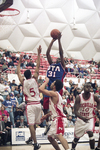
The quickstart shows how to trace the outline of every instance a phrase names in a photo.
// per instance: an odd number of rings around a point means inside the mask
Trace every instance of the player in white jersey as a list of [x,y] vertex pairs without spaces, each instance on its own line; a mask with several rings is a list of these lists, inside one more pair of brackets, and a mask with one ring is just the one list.
[[72,150],[75,150],[76,144],[77,146],[78,141],[80,138],[81,137],[86,133],[88,134],[89,138],[89,142],[91,150],[95,150],[95,141],[93,136],[93,132],[95,124],[94,117],[95,117],[94,110],[94,101],[98,102],[97,103],[97,109],[100,109],[100,103],[98,97],[92,93],[90,93],[91,84],[87,83],[84,86],[84,92],[77,96],[75,102],[74,108],[75,114],[77,117],[77,119],[75,124],[74,137],[75,135],[74,139],[72,143]]
[[26,79],[24,81],[24,77],[21,74],[20,69],[20,65],[22,61],[23,55],[20,56],[17,68],[17,71],[18,77],[20,81],[23,86],[23,92],[25,97],[26,107],[26,111],[27,119],[29,126],[31,137],[29,138],[30,142],[32,139],[34,142],[34,150],[36,150],[40,148],[40,146],[37,142],[36,135],[36,124],[40,124],[41,120],[40,122],[41,114],[41,107],[39,93],[37,81],[39,73],[40,60],[41,46],[39,46],[38,51],[37,63],[33,77],[32,76],[31,72],[30,70],[26,70],[24,73],[24,75]]
[[[58,80],[56,80],[52,83],[50,87],[51,89],[51,91],[48,91],[45,87],[48,83],[49,82],[49,78],[46,77],[46,79],[44,83],[39,87],[40,92],[41,92],[46,95],[50,97],[49,105],[49,109],[51,113],[51,117],[52,121],[50,128],[50,129],[47,134],[48,135],[48,139],[53,146],[56,150],[60,150],[60,148],[56,140],[56,139],[60,141],[65,150],[69,150],[69,147],[67,142],[65,138],[63,137],[64,133],[64,128],[65,120],[67,120],[65,114],[63,112],[63,104],[61,95],[56,91],[58,91],[62,89],[63,85],[62,81]],[[48,117],[48,114],[44,116],[44,120],[45,119],[47,115]]]
[[[99,137],[97,146],[95,150],[100,150],[100,117],[99,119]],[[100,102],[100,86],[98,89],[99,93],[98,97]],[[99,111],[100,113],[100,110],[98,110]]]

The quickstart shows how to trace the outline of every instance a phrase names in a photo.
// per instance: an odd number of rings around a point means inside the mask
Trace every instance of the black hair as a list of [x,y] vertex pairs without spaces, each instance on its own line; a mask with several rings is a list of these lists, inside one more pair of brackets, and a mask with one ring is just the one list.
[[56,80],[55,84],[54,84],[56,88],[57,91],[61,90],[63,88],[63,84],[61,80]]
[[31,78],[31,71],[30,70],[26,70],[24,73],[25,78],[27,79]]

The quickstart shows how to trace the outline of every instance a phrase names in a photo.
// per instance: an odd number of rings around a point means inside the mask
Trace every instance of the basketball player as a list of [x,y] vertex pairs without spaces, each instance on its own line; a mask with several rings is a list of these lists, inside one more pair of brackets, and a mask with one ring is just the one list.
[[[95,150],[100,150],[100,117],[99,119],[99,135],[98,144]],[[98,92],[99,90],[99,94],[98,97],[100,102],[100,86],[99,88]],[[99,111],[100,113],[100,110]]]
[[51,89],[51,91],[50,91],[46,89],[45,88],[45,87],[48,83],[49,82],[49,78],[46,77],[46,79],[44,83],[39,87],[40,92],[42,92],[44,94],[49,96],[49,109],[51,112],[51,116],[52,122],[49,130],[48,133],[47,132],[49,142],[51,143],[56,150],[61,150],[56,140],[59,140],[64,148],[65,150],[69,150],[69,148],[68,144],[66,140],[63,136],[64,132],[64,124],[67,119],[66,118],[65,114],[63,112],[63,105],[62,98],[58,91],[62,89],[63,85],[62,81],[58,80],[56,80],[52,83],[50,87]]
[[41,46],[38,46],[40,47],[36,50],[38,50],[38,54],[37,63],[34,75],[33,74],[33,78],[30,70],[26,70],[24,73],[24,77],[26,78],[25,81],[21,75],[20,69],[20,65],[22,61],[23,56],[21,55],[19,59],[17,70],[18,77],[20,81],[23,86],[23,92],[25,97],[26,107],[27,120],[29,125],[30,133],[31,135],[30,140],[33,140],[34,142],[34,150],[36,150],[40,148],[40,146],[37,142],[36,137],[36,125],[34,124],[40,124],[41,122],[40,123],[41,113],[41,107],[39,93],[37,81],[39,73],[40,60]]
[[[47,71],[47,76],[49,79],[48,85],[47,89],[50,90],[50,86],[52,82],[53,82],[57,79],[61,80],[63,83],[63,79],[67,73],[65,67],[64,59],[63,55],[63,51],[60,40],[61,38],[61,33],[59,33],[58,39],[52,39],[52,40],[48,48],[46,53],[47,59],[50,65]],[[51,48],[53,44],[55,41],[56,40],[58,40],[59,50],[59,52],[60,58],[57,58],[56,63],[53,62],[51,57],[50,54]],[[49,107],[49,97],[45,95],[44,94],[43,106],[44,110],[44,114],[47,114]],[[59,91],[62,96],[62,91],[63,90]],[[48,127],[48,118],[46,121]],[[46,134],[48,129],[47,127],[47,129],[44,134]]]
[[89,138],[89,142],[91,150],[95,150],[95,142],[93,134],[93,130],[95,125],[94,126],[95,121],[94,118],[95,120],[94,116],[95,118],[94,109],[94,103],[96,100],[97,104],[97,109],[99,109],[100,111],[100,103],[98,97],[92,93],[90,93],[91,85],[90,83],[85,83],[84,88],[84,92],[77,96],[76,99],[74,107],[75,114],[77,117],[76,123],[75,125],[74,136],[75,136],[73,141],[72,144],[72,150],[75,150],[76,144],[77,146],[78,141],[80,138],[81,137],[86,133],[88,134]]

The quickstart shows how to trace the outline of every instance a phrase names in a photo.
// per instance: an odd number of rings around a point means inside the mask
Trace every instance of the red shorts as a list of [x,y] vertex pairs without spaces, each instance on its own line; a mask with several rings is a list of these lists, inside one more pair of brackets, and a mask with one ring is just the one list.
[[43,104],[43,108],[48,110],[49,108],[49,97],[44,97]]

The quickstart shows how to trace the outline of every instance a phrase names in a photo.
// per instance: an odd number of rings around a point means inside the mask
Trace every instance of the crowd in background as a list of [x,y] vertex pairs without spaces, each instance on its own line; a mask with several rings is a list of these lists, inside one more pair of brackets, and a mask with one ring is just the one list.
[[[3,144],[5,145],[7,141],[11,141],[11,128],[20,128],[24,127],[24,128],[28,127],[26,114],[25,113],[25,104],[20,107],[19,106],[23,103],[24,99],[22,88],[22,84],[17,84],[15,79],[13,79],[11,83],[6,76],[6,78],[5,79],[2,73],[4,71],[10,67],[15,67],[16,69],[16,63],[19,59],[20,53],[15,54],[10,52],[6,50],[5,51],[1,50],[0,51],[0,63],[2,66],[2,72],[0,72],[0,118],[4,123],[5,128],[0,129],[0,135],[2,138],[4,143]],[[90,77],[90,74],[95,74],[100,72],[100,62],[96,63],[93,59],[90,61],[85,61],[85,63],[81,63],[77,61],[72,58],[70,60],[65,57],[65,62],[67,69],[68,67],[68,72],[69,72],[77,77],[77,82],[73,82],[72,80],[68,80],[66,75],[65,79],[64,77],[63,86],[63,97],[62,95],[63,103],[63,107],[64,113],[65,113],[68,120],[66,127],[74,127],[76,119],[76,117],[74,113],[74,104],[76,96],[82,92],[84,84],[88,81],[91,85],[91,92],[95,93],[100,99],[100,85],[98,81],[97,83],[97,80],[92,81],[92,79],[87,77]],[[26,68],[26,66],[31,66],[33,69],[36,65],[36,60],[32,60],[32,58],[25,53],[23,60],[24,60],[22,64],[21,63],[21,68]],[[99,113],[96,108],[96,103],[95,105],[96,121],[95,126],[99,126],[100,111]],[[44,81],[46,79],[41,76],[39,76],[38,83],[39,87]],[[39,125],[36,126],[38,127],[45,127],[46,125],[45,121]],[[42,106],[43,104],[43,95],[44,94],[40,93],[41,101]],[[83,83],[81,82],[80,78],[84,78]],[[42,110],[41,115],[42,116],[43,115],[43,111]]]

